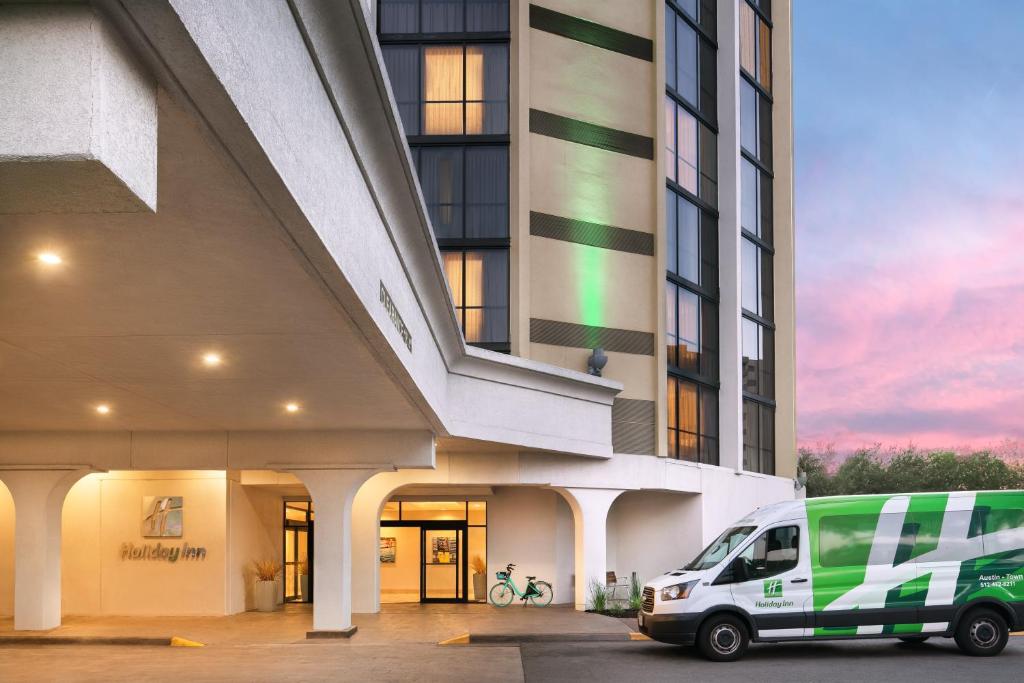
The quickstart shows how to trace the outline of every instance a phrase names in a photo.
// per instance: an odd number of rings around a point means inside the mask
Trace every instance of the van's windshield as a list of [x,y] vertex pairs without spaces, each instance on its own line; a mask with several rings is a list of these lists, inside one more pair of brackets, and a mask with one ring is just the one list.
[[730,527],[725,531],[693,560],[683,568],[689,571],[700,571],[712,568],[721,562],[725,557],[748,537],[757,527],[753,526]]

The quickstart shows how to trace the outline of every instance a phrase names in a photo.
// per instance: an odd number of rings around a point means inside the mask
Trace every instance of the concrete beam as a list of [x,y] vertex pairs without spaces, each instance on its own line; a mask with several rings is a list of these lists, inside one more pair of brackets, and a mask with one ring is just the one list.
[[0,214],[50,212],[65,213],[136,212],[156,209],[157,188],[157,113],[155,82],[139,66],[115,30],[89,5],[14,4],[0,6],[0,150]]

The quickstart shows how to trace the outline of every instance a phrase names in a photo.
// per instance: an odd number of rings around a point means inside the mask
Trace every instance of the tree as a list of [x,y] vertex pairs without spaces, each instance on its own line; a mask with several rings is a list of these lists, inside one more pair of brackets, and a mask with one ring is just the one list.
[[1012,464],[986,450],[961,455],[948,451],[921,452],[912,447],[899,451],[881,452],[880,445],[872,448],[859,450],[844,460],[833,472],[829,466],[837,459],[831,447],[821,451],[805,448],[800,451],[798,468],[807,475],[807,497],[854,494],[970,490],[988,490],[1024,488],[1024,463]]

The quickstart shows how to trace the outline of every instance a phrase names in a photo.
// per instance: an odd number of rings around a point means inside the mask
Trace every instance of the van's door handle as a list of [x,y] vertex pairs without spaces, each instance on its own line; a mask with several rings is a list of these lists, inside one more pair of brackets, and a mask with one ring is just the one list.
[[805,583],[809,580],[806,578],[797,578],[791,580],[791,583]]

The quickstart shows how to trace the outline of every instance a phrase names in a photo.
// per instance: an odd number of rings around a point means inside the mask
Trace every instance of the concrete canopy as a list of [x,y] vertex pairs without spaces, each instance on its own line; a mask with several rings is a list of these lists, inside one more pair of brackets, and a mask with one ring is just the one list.
[[[159,210],[155,213],[6,215],[1,217],[0,289],[0,430],[78,430],[101,429],[159,430],[344,429],[426,428],[428,423],[382,368],[367,345],[255,201],[243,178],[231,171],[180,107],[163,92],[159,97]],[[59,254],[64,263],[50,266],[36,260],[41,251]],[[223,362],[207,368],[201,357],[216,352]],[[283,406],[294,400],[302,409],[291,415]],[[95,412],[99,403],[111,406],[109,415]]]
[[[610,406],[621,385],[567,370],[467,347],[461,338],[414,172],[362,6],[356,1],[334,5],[322,16],[309,5],[226,6],[187,1],[96,3],[159,83],[156,213],[0,213],[0,431],[260,432],[276,430],[418,432],[521,448],[610,457]],[[205,367],[201,356],[212,351],[223,359],[217,367]],[[40,263],[42,251],[60,255],[61,264]]]

